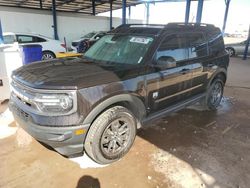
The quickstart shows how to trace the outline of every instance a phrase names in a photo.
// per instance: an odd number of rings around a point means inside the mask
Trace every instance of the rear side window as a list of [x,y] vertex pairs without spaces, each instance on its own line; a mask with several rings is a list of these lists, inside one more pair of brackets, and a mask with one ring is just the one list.
[[39,37],[34,37],[36,42],[46,42],[46,39]]
[[156,58],[158,60],[162,58],[170,58],[178,62],[183,60],[188,59],[188,55],[186,45],[186,40],[184,35],[172,35],[167,37],[166,37],[160,45],[157,51]]
[[28,35],[17,35],[17,39],[18,43],[22,44],[23,43],[31,43],[35,42],[35,37]]
[[220,31],[215,31],[208,33],[208,36],[207,34],[208,39],[209,51],[210,55],[216,55],[220,53],[220,52],[224,52],[225,49],[224,42],[222,35]]
[[4,37],[3,35],[4,44],[13,44],[15,41],[15,36],[13,35],[5,35]]
[[206,40],[203,34],[204,33],[189,33],[191,34],[186,34],[186,38],[187,46],[189,57],[190,59],[194,58],[198,58],[203,57],[208,55],[207,41]]

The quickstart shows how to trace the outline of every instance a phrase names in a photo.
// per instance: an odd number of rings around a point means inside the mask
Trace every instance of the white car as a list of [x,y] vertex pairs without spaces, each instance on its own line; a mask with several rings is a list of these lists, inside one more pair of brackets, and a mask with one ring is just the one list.
[[57,40],[54,40],[47,37],[41,35],[24,33],[18,33],[7,32],[3,33],[4,44],[13,44],[14,42],[18,42],[19,45],[30,44],[38,44],[42,46],[42,60],[51,59],[56,58],[56,53],[65,52],[66,52],[66,48],[65,44]]
[[[225,45],[225,49],[226,49],[230,57],[240,55],[244,55],[245,49],[247,42],[247,40],[244,41],[236,43],[227,44]],[[250,55],[250,50],[248,50],[248,54],[246,55]]]

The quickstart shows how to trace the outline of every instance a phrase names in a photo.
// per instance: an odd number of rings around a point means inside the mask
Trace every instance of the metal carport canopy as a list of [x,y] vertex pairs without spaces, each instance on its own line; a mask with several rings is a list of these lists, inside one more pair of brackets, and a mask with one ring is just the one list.
[[[57,11],[79,13],[91,15],[96,15],[96,14],[110,11],[110,29],[112,29],[112,10],[122,9],[122,23],[125,24],[126,22],[126,7],[129,7],[144,3],[170,2],[181,2],[185,1],[189,2],[194,1],[199,1],[199,3],[203,4],[203,0],[10,0],[0,0],[0,6],[16,7],[21,8],[25,8],[45,10],[52,10],[53,17],[54,37],[56,39],[58,39],[57,22]],[[202,12],[202,5],[198,12],[201,14]],[[188,3],[189,7],[187,6],[188,11],[190,9],[190,3]],[[186,16],[189,16],[189,12],[188,15],[186,11]]]
[[[203,2],[206,0],[10,0],[0,0],[0,6],[8,6],[22,8],[40,9],[45,10],[52,10],[54,17],[56,17],[56,11],[70,12],[94,15],[105,12],[111,11],[110,17],[112,18],[112,10],[122,9],[122,23],[125,24],[126,22],[126,7],[129,7],[144,3],[146,3],[148,8],[147,15],[149,11],[149,3],[166,2],[186,2],[186,7],[185,22],[187,23],[189,19],[190,7],[192,1],[198,1],[196,21],[198,23],[202,22],[201,21],[203,6]],[[229,6],[230,0],[225,0],[226,6],[227,7],[226,12]],[[227,17],[227,13],[225,13],[225,18]],[[56,22],[56,18],[52,19]],[[55,28],[56,30],[56,24],[54,24]],[[226,27],[223,27],[223,31],[224,29]],[[226,20],[223,21],[226,23]],[[55,36],[57,39],[56,35]]]
[[[55,32],[54,37],[58,40],[57,30],[57,26],[56,11],[80,13],[92,15],[96,15],[96,14],[110,11],[110,28],[112,28],[112,11],[118,9],[122,9],[122,23],[125,24],[126,22],[126,7],[129,7],[144,3],[148,4],[147,9],[147,14],[149,14],[149,3],[166,2],[186,2],[186,6],[185,21],[187,23],[189,19],[190,10],[191,2],[194,1],[198,1],[196,20],[197,24],[201,22],[202,13],[203,9],[203,2],[206,0],[10,0],[0,0],[0,6],[8,6],[22,8],[38,9],[47,10],[52,10],[53,16],[53,23]],[[230,0],[225,0],[226,8],[224,19],[224,23],[222,29],[224,33],[226,24],[227,16]],[[149,15],[146,16],[149,17]]]
[[[81,13],[85,14],[94,15],[100,13],[106,12],[110,10],[110,0],[56,0],[55,2],[57,11],[70,12]],[[52,10],[53,0],[0,0],[0,6],[7,6],[23,8],[39,9],[48,10]],[[122,7],[122,0],[112,0],[113,11],[114,10],[123,8]],[[126,6],[132,6],[143,3],[141,2],[143,1],[133,0],[126,0]],[[92,7],[94,6],[95,8]]]
[[[122,23],[125,24],[126,22],[126,7],[129,7],[144,3],[148,4],[148,8],[147,13],[149,13],[149,3],[166,2],[186,2],[185,22],[187,23],[189,21],[190,7],[192,1],[198,1],[196,20],[197,24],[201,22],[203,7],[203,2],[206,0],[10,0],[0,0],[0,6],[7,6],[23,8],[37,9],[48,10],[52,10],[53,16],[54,35],[55,39],[58,39],[57,26],[57,20],[56,11],[80,13],[92,15],[96,15],[96,14],[110,11],[110,30],[112,27],[112,11],[118,9],[122,9]],[[229,5],[231,0],[225,0],[226,7],[222,31],[223,33],[225,30]],[[146,16],[149,17],[149,15]],[[0,35],[1,37],[1,32]]]
[[[58,11],[69,12],[73,12],[94,15],[96,14],[110,11],[110,4],[112,1],[112,8],[113,10],[120,9],[123,7],[123,3],[125,2],[127,7],[133,6],[144,3],[168,2],[175,2],[196,1],[204,1],[202,0],[55,0],[56,10]],[[52,10],[53,0],[0,0],[0,6],[7,6],[23,8],[40,9],[48,10]]]

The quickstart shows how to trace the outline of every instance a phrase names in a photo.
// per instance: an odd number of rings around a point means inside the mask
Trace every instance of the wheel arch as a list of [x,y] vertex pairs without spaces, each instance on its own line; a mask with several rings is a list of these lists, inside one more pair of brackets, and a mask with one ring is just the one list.
[[142,100],[138,97],[134,95],[130,94],[120,94],[115,96],[114,96],[107,99],[102,102],[92,109],[92,110],[86,117],[83,122],[83,124],[89,124],[91,125],[94,120],[104,111],[113,106],[121,106],[125,107],[132,112],[135,116],[137,120],[137,128],[139,128],[141,127],[141,123],[140,123],[143,117],[145,117],[146,113],[146,109],[144,104]]
[[221,69],[215,72],[211,78],[209,82],[208,87],[213,83],[215,79],[220,78],[221,78],[225,85],[227,78],[227,72],[224,68],[222,69]]
[[55,58],[56,56],[56,55],[53,51],[49,50],[43,50],[42,53],[48,52],[53,54],[54,56]]

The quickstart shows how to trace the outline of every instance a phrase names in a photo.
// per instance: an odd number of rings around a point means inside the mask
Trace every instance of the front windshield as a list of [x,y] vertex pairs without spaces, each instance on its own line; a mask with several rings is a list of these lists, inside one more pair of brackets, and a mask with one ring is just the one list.
[[96,43],[85,53],[85,57],[95,60],[100,61],[117,63],[126,64],[140,64],[144,56],[151,44],[153,40],[153,37],[141,36],[119,35],[107,35],[102,38]]
[[80,38],[92,38],[95,34],[96,33],[93,32],[89,33],[85,35],[82,37]]

